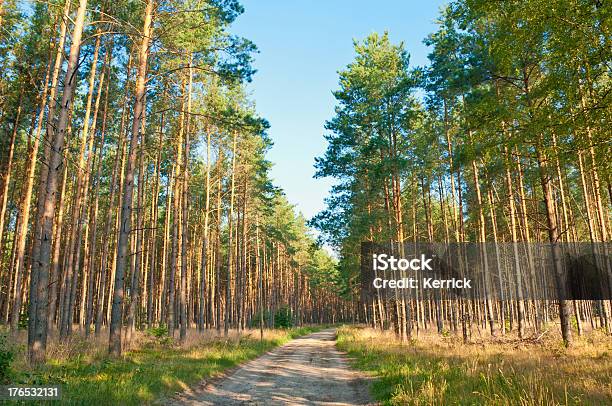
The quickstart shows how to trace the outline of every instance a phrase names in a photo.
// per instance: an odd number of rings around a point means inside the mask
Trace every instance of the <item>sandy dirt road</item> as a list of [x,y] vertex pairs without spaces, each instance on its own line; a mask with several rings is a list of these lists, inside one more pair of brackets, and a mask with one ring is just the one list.
[[335,347],[335,330],[329,329],[296,339],[266,354],[239,367],[225,378],[210,384],[204,384],[197,388],[183,393],[168,404],[173,406],[180,405],[362,405],[373,404],[369,395],[367,378],[361,373],[350,368],[346,359]]

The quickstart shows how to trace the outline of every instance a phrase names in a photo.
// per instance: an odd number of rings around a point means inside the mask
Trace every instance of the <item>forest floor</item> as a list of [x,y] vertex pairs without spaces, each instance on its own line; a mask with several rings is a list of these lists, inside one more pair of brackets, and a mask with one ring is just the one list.
[[354,366],[376,377],[371,387],[374,397],[383,404],[396,405],[454,405],[473,404],[496,405],[612,405],[612,340],[601,331],[596,330],[575,339],[574,346],[568,349],[563,347],[560,335],[553,326],[543,335],[521,340],[509,334],[503,337],[481,337],[463,345],[461,338],[448,334],[425,333],[403,345],[391,332],[382,332],[367,328],[343,327],[338,330],[338,348],[352,357]]
[[107,355],[108,331],[103,331],[100,337],[85,338],[79,331],[75,331],[69,339],[61,342],[53,336],[48,349],[48,363],[35,368],[28,368],[26,361],[25,331],[21,331],[19,337],[11,337],[9,345],[15,359],[10,368],[9,382],[19,385],[62,385],[62,401],[43,402],[44,404],[73,405],[136,405],[164,403],[173,396],[206,379],[217,376],[227,370],[267,352],[297,337],[319,330],[316,326],[278,330],[265,330],[263,340],[259,340],[259,330],[246,330],[239,334],[231,329],[228,338],[217,335],[216,331],[197,332],[193,329],[188,331],[185,343],[179,344],[165,336],[138,332],[132,345],[120,358],[112,358]]
[[242,405],[246,404],[261,405],[364,405],[371,404],[368,379],[366,375],[351,369],[345,356],[335,348],[336,329],[327,329],[322,331],[298,338],[262,356],[239,367],[225,377],[215,382],[203,382],[199,387],[188,390],[169,404],[173,406],[186,405]]

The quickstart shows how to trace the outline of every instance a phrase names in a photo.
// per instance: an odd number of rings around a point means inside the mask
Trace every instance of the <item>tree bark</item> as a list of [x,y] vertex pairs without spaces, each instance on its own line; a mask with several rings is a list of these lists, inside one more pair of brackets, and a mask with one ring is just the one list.
[[141,43],[139,53],[139,63],[135,91],[134,113],[132,125],[128,161],[122,195],[121,221],[118,244],[110,327],[109,342],[109,354],[116,356],[121,354],[122,345],[121,341],[122,331],[125,270],[129,254],[128,251],[129,235],[131,231],[131,217],[134,183],[134,174],[136,163],[136,154],[138,146],[139,130],[144,119],[146,86],[147,64],[149,49],[149,43],[152,32],[152,20],[154,0],[148,0],[146,5]]
[[228,215],[228,230],[229,234],[228,243],[228,264],[227,273],[226,296],[226,300],[224,324],[224,336],[227,337],[229,328],[230,318],[230,314],[232,310],[232,295],[231,290],[233,258],[233,225],[235,185],[236,154],[237,131],[234,129],[233,136],[232,159],[232,167],[230,197],[230,209]]
[[47,179],[42,181],[46,186],[46,192],[43,198],[42,211],[38,213],[42,227],[40,238],[40,256],[32,260],[38,262],[36,267],[32,266],[30,285],[30,289],[36,291],[30,304],[33,330],[29,329],[29,334],[34,334],[33,339],[29,340],[29,361],[34,364],[44,362],[46,355],[47,334],[48,326],[48,288],[51,247],[53,235],[53,223],[55,215],[55,209],[58,177],[62,168],[62,153],[68,120],[72,104],[73,92],[76,86],[78,76],[77,73],[81,42],[87,5],[87,0],[80,0],[72,35],[72,42],[64,82],[64,89],[57,127],[54,131],[48,123],[48,133],[54,134],[53,138]]

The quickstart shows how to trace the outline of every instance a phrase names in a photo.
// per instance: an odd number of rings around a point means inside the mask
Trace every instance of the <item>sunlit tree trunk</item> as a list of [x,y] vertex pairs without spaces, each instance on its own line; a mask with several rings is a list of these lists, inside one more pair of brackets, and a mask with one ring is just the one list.
[[[29,334],[34,334],[33,338],[29,340],[29,354],[30,362],[35,363],[44,362],[46,353],[48,322],[48,289],[50,258],[53,234],[53,224],[55,216],[55,209],[58,177],[61,169],[62,153],[68,120],[72,104],[73,91],[76,86],[78,63],[87,4],[87,0],[80,0],[74,24],[72,35],[72,42],[64,82],[64,88],[57,126],[54,130],[49,131],[51,124],[47,126],[48,134],[53,134],[51,152],[48,161],[49,168],[47,179],[40,179],[46,185],[46,192],[43,198],[42,211],[38,213],[39,219],[38,224],[42,225],[40,240],[39,257],[31,259],[38,264],[32,267],[30,283],[30,289],[34,291],[30,305],[31,310],[30,316],[33,329],[29,329]],[[53,116],[48,119],[53,121]]]
[[128,251],[129,235],[131,231],[131,217],[133,193],[133,183],[139,135],[141,124],[144,119],[147,66],[147,62],[152,29],[152,20],[154,0],[148,0],[145,11],[143,28],[138,61],[138,70],[135,90],[134,115],[132,125],[128,160],[122,194],[121,220],[118,244],[110,327],[109,346],[109,353],[116,356],[121,355],[121,335],[123,314],[124,287],[125,271],[129,254]]
[[230,319],[232,308],[232,295],[231,290],[233,274],[232,269],[234,265],[233,258],[233,251],[234,247],[233,236],[234,197],[235,193],[236,152],[237,138],[237,132],[235,129],[233,133],[232,160],[231,187],[230,185],[230,206],[228,214],[228,229],[229,233],[228,244],[228,264],[227,273],[226,296],[226,302],[224,318],[224,336],[227,337],[229,328]]

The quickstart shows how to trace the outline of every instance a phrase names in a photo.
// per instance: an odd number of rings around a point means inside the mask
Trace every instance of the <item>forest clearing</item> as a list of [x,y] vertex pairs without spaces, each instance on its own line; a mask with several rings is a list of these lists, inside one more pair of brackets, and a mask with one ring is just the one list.
[[[316,157],[303,153],[296,138],[303,123],[293,121],[287,134],[278,135],[259,107],[252,88],[289,89],[280,77],[264,86],[255,81],[258,55],[280,52],[279,66],[291,60],[284,45],[262,49],[234,30],[248,13],[238,0],[44,0],[0,0],[0,385],[62,387],[57,404],[142,404],[165,403],[219,404],[252,400],[273,404],[369,404],[612,404],[612,263],[611,259],[612,157],[612,6],[594,0],[451,1],[442,3],[426,35],[394,41],[391,31],[369,32],[353,40],[348,59],[329,69],[335,81],[330,108],[306,142],[322,146]],[[439,266],[428,256],[433,245],[456,248],[460,258],[452,279],[423,278],[400,295],[396,265],[422,272]],[[300,164],[308,165],[308,177],[332,183],[317,212],[307,216],[283,188],[299,184]],[[368,289],[363,246],[388,246],[393,255],[374,261],[374,272],[391,272]],[[293,73],[289,83],[327,83],[315,71],[326,62],[322,56],[303,65],[313,76]],[[289,167],[274,171],[274,144],[289,139]],[[286,93],[272,104],[298,110],[299,95]],[[426,50],[423,63],[414,63],[410,54],[421,40]],[[197,384],[224,374],[229,375],[202,393]],[[588,274],[591,286],[566,275]],[[281,187],[279,172],[295,176]],[[258,20],[256,29],[274,31]],[[317,50],[333,45],[320,41]]]

